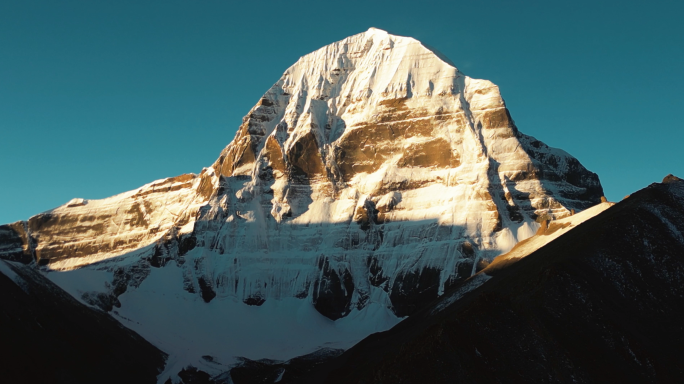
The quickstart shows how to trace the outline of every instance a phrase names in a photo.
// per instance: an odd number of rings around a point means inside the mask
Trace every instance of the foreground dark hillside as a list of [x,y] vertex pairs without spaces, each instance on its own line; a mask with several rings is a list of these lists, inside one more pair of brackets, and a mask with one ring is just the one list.
[[164,366],[166,355],[136,334],[125,328],[107,314],[86,307],[30,267],[0,259],[0,338],[2,349],[0,361],[0,381],[6,383],[67,383],[71,384],[108,383],[156,383],[156,377]]
[[440,311],[440,304],[449,299],[449,294],[387,332],[372,335],[339,357],[324,365],[309,381],[315,383],[428,383],[564,382],[669,383],[681,382],[684,369],[684,272],[684,182],[669,176],[664,183],[649,186],[514,264],[493,266],[484,270],[492,279]]

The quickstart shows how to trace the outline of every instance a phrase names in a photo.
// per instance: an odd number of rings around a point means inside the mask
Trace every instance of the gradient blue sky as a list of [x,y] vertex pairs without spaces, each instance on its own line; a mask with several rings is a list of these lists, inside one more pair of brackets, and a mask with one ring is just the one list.
[[139,187],[153,180],[201,170],[212,163],[233,137],[242,118],[287,68],[303,55],[372,26],[419,39],[446,54],[467,76],[489,79],[499,86],[519,130],[577,157],[587,168],[599,174],[608,199],[616,200],[671,173],[684,176],[684,137],[681,114],[684,104],[684,2],[678,1],[353,1],[267,1],[251,2],[215,1],[21,1],[0,1],[0,223],[16,221],[60,205],[75,197],[102,198]]

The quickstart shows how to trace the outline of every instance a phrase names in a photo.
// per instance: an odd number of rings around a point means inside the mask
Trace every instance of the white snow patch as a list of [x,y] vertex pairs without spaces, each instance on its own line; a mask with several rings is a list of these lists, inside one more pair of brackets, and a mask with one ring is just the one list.
[[285,370],[286,369],[282,369],[279,374],[275,381],[273,382],[280,382],[282,380]]
[[444,297],[442,301],[433,309],[432,313],[434,314],[443,310],[463,297],[467,293],[481,286],[492,277],[484,273],[480,272],[469,279],[460,287],[454,292],[449,295]]
[[[361,310],[354,310],[346,317],[333,322],[319,313],[308,300],[294,298],[270,299],[260,306],[249,306],[234,297],[218,297],[206,304],[199,296],[183,290],[182,269],[171,263],[163,268],[154,269],[138,288],[129,287],[127,291],[118,298],[123,306],[112,311],[113,315],[124,325],[138,333],[170,356],[164,373],[157,379],[161,384],[169,378],[176,380],[174,375],[184,367],[191,365],[205,364],[201,356],[210,355],[219,365],[220,369],[208,367],[210,374],[219,373],[237,362],[236,358],[287,360],[294,357],[310,353],[324,347],[346,349],[372,333],[389,329],[401,320],[394,315],[388,306],[385,295],[375,291],[371,295],[371,303]],[[62,283],[70,279],[65,276],[78,271],[60,273]]]
[[43,275],[64,290],[81,303],[92,308],[92,304],[88,303],[83,300],[83,294],[87,292],[107,292],[108,288],[106,285],[107,282],[112,280],[113,273],[105,270],[97,270],[89,268],[82,268],[66,272],[48,271]]
[[516,245],[518,241],[513,233],[510,228],[505,228],[501,230],[497,238],[497,245],[499,249],[503,252],[509,251]]
[[66,204],[67,207],[71,207],[82,206],[87,204],[87,200],[86,200],[82,198],[75,198],[71,200]]
[[[551,221],[549,225],[551,229],[557,228],[552,231],[547,231],[547,234],[536,235],[527,239],[527,241],[518,243],[511,251],[497,257],[497,259],[512,259],[525,257],[540,248],[568,232],[580,224],[599,214],[614,205],[614,203],[607,202],[596,205],[586,210],[574,215],[562,219]],[[526,234],[530,232],[532,228],[523,230]]]

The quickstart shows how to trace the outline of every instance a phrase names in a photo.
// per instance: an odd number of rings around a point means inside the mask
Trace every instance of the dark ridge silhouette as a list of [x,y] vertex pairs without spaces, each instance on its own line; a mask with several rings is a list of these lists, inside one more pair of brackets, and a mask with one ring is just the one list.
[[370,336],[340,356],[322,365],[300,383],[492,383],[497,382],[672,383],[681,382],[684,368],[680,361],[684,353],[684,328],[681,321],[684,311],[684,180],[669,176],[663,184],[652,184],[517,262],[487,269],[480,273],[491,275],[491,279],[448,306],[449,298],[459,286],[389,331]]
[[16,263],[0,260],[0,338],[3,351],[0,361],[0,376],[5,383],[53,383],[57,384],[124,383],[155,383],[157,376],[164,367],[166,355],[134,332],[124,327],[107,314],[90,308],[80,303],[31,267]]

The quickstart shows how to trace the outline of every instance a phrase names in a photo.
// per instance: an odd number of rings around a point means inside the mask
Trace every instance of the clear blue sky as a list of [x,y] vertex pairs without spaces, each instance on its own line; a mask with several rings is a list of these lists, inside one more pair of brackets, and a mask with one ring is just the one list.
[[302,55],[373,26],[418,39],[444,53],[468,76],[493,80],[500,88],[519,130],[576,156],[586,167],[599,174],[608,198],[614,201],[672,172],[684,177],[684,21],[684,1],[370,1],[172,1],[21,1],[0,1],[0,223],[17,221],[62,204],[74,197],[102,198],[135,188],[152,180],[200,170],[211,164],[233,137],[242,118],[284,71]]

